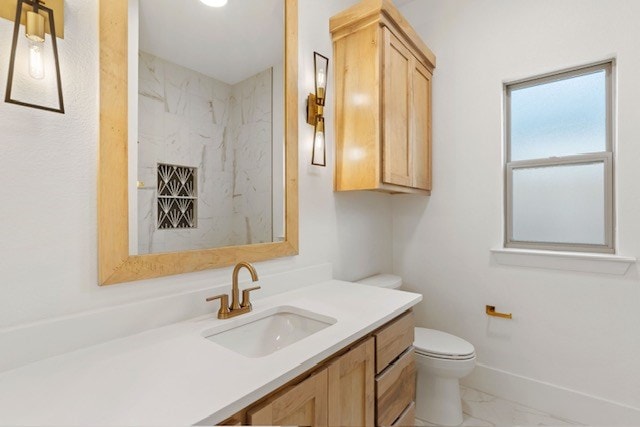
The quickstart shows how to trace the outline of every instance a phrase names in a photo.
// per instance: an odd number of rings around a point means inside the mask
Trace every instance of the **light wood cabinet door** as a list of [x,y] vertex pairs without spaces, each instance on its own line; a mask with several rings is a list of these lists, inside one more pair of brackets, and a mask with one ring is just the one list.
[[415,60],[412,62],[411,77],[411,117],[410,126],[411,138],[413,142],[412,161],[413,168],[412,187],[424,190],[430,191],[432,187],[431,178],[432,174],[431,145],[431,73],[421,64]]
[[392,184],[411,187],[413,179],[413,144],[411,132],[412,113],[411,84],[415,59],[411,53],[395,35],[390,32],[388,28],[383,27],[384,52],[383,67],[384,90],[382,99],[383,123],[383,183]]
[[435,56],[390,1],[363,1],[330,18],[330,26],[334,49],[335,73],[335,136],[335,191],[370,190],[397,193],[429,194],[432,188],[431,175],[431,78],[435,65]]
[[425,66],[421,64],[399,38],[394,35],[387,27],[382,28],[384,43],[383,76],[384,80],[383,105],[383,126],[384,130],[383,147],[383,174],[382,181],[387,184],[399,185],[427,191],[431,190],[431,74]]
[[341,356],[328,366],[328,384],[329,398],[328,405],[330,426],[373,426],[375,414],[375,383],[374,379],[375,371],[374,367],[375,351],[374,338],[370,338]]
[[328,407],[327,370],[326,368],[297,384],[287,388],[262,404],[250,409],[247,414],[247,420],[250,425],[274,425],[327,426]]

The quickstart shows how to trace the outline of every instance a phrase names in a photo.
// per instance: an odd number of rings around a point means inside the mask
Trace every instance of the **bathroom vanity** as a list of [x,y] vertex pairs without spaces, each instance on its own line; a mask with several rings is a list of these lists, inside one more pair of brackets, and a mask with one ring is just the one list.
[[[253,312],[227,320],[217,320],[214,307],[210,314],[47,359],[0,374],[0,425],[74,426],[141,425],[213,425],[225,422],[264,424],[363,425],[403,425],[412,421],[415,371],[411,346],[413,339],[413,316],[409,310],[422,299],[422,295],[332,280],[277,294],[253,301]],[[241,340],[220,341],[236,332],[257,333],[252,326],[278,315],[300,316],[313,325],[324,323],[323,327],[302,338],[285,342],[282,348],[270,347],[267,333],[258,332],[266,341],[251,341],[254,346],[241,348]],[[300,324],[291,322],[295,330]]]
[[342,349],[308,372],[223,422],[222,425],[267,425],[394,426],[414,425],[415,413],[416,368],[413,350],[414,320],[412,311],[408,311],[360,340]]

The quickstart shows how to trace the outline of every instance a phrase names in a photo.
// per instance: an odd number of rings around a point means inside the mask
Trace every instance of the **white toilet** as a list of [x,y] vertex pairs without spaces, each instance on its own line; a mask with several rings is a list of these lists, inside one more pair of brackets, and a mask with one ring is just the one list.
[[[414,343],[417,369],[416,417],[433,424],[445,426],[457,426],[463,422],[459,384],[459,380],[472,372],[474,368],[476,359],[474,347],[468,342],[456,336],[440,331],[416,327]],[[388,274],[381,274],[361,280],[359,283],[375,286],[396,289],[403,283],[400,277]]]

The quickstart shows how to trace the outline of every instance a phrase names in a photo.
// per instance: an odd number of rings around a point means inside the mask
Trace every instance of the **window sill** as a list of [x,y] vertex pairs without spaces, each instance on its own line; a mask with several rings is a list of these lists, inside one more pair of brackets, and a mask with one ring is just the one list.
[[492,249],[491,253],[498,264],[504,265],[551,269],[595,273],[618,275],[625,275],[631,265],[636,263],[636,258],[614,255],[602,254],[567,252],[561,252],[537,250],[506,248],[508,249]]

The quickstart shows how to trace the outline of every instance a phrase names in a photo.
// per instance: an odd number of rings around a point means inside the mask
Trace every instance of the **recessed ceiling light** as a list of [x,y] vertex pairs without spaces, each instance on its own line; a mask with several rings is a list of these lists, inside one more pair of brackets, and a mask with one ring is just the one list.
[[226,5],[228,0],[199,0],[203,3],[208,6],[213,7],[221,7],[225,5]]

